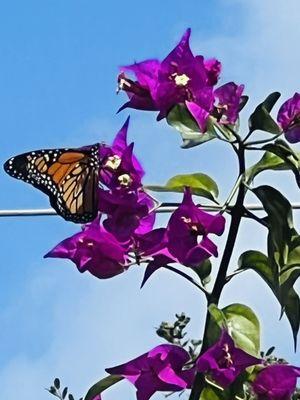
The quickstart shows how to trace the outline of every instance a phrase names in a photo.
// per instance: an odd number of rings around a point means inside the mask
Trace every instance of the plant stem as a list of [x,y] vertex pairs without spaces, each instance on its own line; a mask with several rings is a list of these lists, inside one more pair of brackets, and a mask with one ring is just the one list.
[[268,139],[259,140],[246,143],[245,142],[246,146],[252,146],[252,145],[268,143],[273,141],[279,137],[284,133],[282,132],[279,133]]
[[249,150],[264,151],[265,151],[265,149],[258,147],[248,147],[247,145],[246,149]]
[[246,142],[251,135],[252,135],[253,131],[251,130],[250,129],[247,135],[246,135],[242,142],[242,143],[246,143]]
[[244,215],[247,219],[248,218],[252,219],[256,221],[262,225],[268,228],[269,226],[267,222],[263,219],[258,217],[253,213],[245,208],[244,209]]
[[164,265],[164,268],[176,273],[177,274],[185,278],[204,293],[207,299],[208,299],[210,294],[206,290],[206,289],[196,282],[192,277],[185,273],[169,265]]
[[243,175],[239,175],[239,176],[236,181],[228,197],[224,203],[224,205],[222,207],[220,212],[222,213],[226,211],[227,208],[234,196],[240,185],[243,178]]
[[[226,283],[227,272],[229,264],[233,251],[239,227],[244,211],[244,207],[243,205],[246,192],[245,186],[241,183],[239,187],[237,198],[231,212],[231,221],[227,240],[217,276],[214,285],[213,289],[208,299],[208,306],[213,303],[218,305],[222,290]],[[192,389],[189,400],[199,400],[200,395],[205,385],[205,379],[203,374],[197,372]],[[200,354],[203,354],[209,346],[208,328],[210,323],[210,312],[207,310],[204,332],[202,349]],[[243,145],[241,142],[237,151],[239,166],[239,176],[243,175],[245,171],[245,156],[244,154],[245,150]]]

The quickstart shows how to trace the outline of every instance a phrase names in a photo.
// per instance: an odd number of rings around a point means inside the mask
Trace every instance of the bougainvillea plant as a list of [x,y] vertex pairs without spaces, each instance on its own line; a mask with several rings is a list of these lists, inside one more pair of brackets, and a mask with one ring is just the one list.
[[[293,286],[300,275],[300,236],[294,226],[292,207],[285,195],[268,184],[255,186],[254,178],[266,170],[289,170],[295,175],[295,185],[300,185],[299,155],[291,145],[300,141],[300,94],[296,93],[279,107],[277,119],[270,114],[281,94],[273,92],[250,114],[247,132],[240,132],[240,115],[249,98],[244,94],[244,85],[230,82],[218,86],[221,64],[218,60],[192,54],[189,43],[190,32],[188,28],[178,45],[162,60],[151,59],[122,67],[118,79],[119,90],[129,98],[119,111],[130,108],[157,113],[157,120],[163,119],[181,135],[183,148],[187,149],[212,141],[222,141],[232,149],[238,160],[237,179],[225,202],[219,204],[217,184],[208,176],[200,172],[172,177],[165,186],[143,186],[144,171],[134,152],[134,144],[127,142],[128,120],[117,134],[112,145],[100,145],[99,200],[97,219],[50,250],[45,257],[64,258],[71,260],[81,273],[87,271],[99,279],[111,278],[126,271],[134,265],[145,268],[143,286],[152,274],[159,274],[162,268],[166,268],[182,276],[198,288],[200,296],[205,296],[207,301],[206,320],[203,337],[193,341],[185,340],[183,332],[189,319],[179,314],[175,323],[163,323],[156,332],[169,343],[162,343],[140,355],[134,354],[132,360],[116,360],[117,366],[108,366],[105,376],[89,389],[83,400],[105,400],[105,390],[124,379],[135,388],[137,400],[149,400],[155,392],[188,392],[191,400],[257,399],[262,400],[285,400],[298,398],[297,379],[300,375],[300,368],[272,355],[273,349],[263,352],[260,348],[260,323],[254,312],[245,304],[230,304],[220,310],[218,306],[224,288],[236,274],[250,269],[257,273],[271,289],[289,322],[296,350],[300,319],[300,300]],[[265,253],[250,249],[239,256],[238,269],[230,263],[240,225],[244,218],[249,218],[264,227],[268,238]],[[182,192],[182,202],[171,215],[166,227],[155,227],[155,217],[159,202],[152,197],[153,191]],[[248,193],[255,195],[265,211],[264,217],[255,214],[244,205]],[[60,392],[60,382],[57,378],[49,390],[55,397],[74,399],[66,388]],[[249,150],[262,153],[261,159],[253,165],[246,165],[246,155]],[[228,231],[224,249],[218,249],[214,241],[215,235],[223,235],[226,224]],[[206,284],[212,269],[211,259],[215,261],[216,277],[209,291]],[[204,198],[215,212],[207,212],[201,206],[196,196]]]

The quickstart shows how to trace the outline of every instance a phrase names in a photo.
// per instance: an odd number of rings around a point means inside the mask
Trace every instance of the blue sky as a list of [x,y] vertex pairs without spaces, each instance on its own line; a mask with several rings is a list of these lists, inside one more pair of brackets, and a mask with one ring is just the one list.
[[[297,0],[286,0],[284,4],[278,0],[253,1],[231,0],[189,1],[111,2],[68,0],[27,0],[2,3],[0,17],[0,48],[1,162],[15,154],[39,148],[80,146],[98,141],[110,141],[129,113],[114,114],[126,97],[115,95],[117,66],[152,57],[163,57],[176,43],[187,26],[192,27],[192,46],[198,54],[218,57],[224,64],[223,81],[234,80],[238,83],[245,83],[251,102],[245,113],[272,90],[281,90],[285,99],[299,89],[299,70],[300,56],[295,44],[299,42],[298,17],[300,6]],[[175,312],[184,311],[193,318],[189,332],[195,337],[201,333],[205,304],[193,287],[168,272],[159,272],[143,290],[138,290],[143,272],[135,267],[125,274],[106,281],[100,281],[87,274],[81,275],[70,263],[58,260],[45,260],[41,257],[59,241],[77,231],[77,227],[56,217],[35,218],[1,219],[1,237],[2,249],[0,295],[0,384],[2,397],[14,400],[45,400],[50,398],[43,388],[49,385],[55,376],[60,376],[79,398],[95,380],[104,375],[104,368],[126,361],[158,344],[153,328],[163,320],[170,320]],[[176,173],[201,171],[212,176],[219,184],[223,199],[235,178],[236,162],[224,144],[212,143],[190,150],[181,150],[179,137],[163,122],[156,124],[154,115],[132,112],[130,138],[136,142],[136,151],[146,170],[146,183],[162,183]],[[252,307],[261,319],[263,347],[267,348],[274,344],[281,355],[296,363],[297,355],[293,354],[289,328],[285,319],[278,323],[279,309],[270,292],[258,278],[249,273],[243,277],[238,277],[226,288],[222,304],[245,302]],[[47,198],[31,187],[10,178],[2,172],[0,176],[0,208],[48,208]],[[251,223],[243,224],[236,254],[232,262],[232,270],[241,251],[253,248],[265,250],[265,232]],[[264,174],[257,182],[271,182],[297,202],[299,195],[289,174]],[[104,399],[134,398],[134,392],[130,386],[122,383],[105,394]],[[296,214],[295,218],[299,228],[300,219]]]

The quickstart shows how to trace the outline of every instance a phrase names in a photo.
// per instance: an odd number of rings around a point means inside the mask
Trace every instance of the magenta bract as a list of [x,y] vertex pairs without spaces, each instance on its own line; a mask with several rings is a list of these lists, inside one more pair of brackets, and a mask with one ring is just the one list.
[[289,365],[281,364],[266,366],[257,376],[255,380],[252,385],[254,391],[258,397],[258,400],[290,400],[292,395],[296,389],[297,379],[300,375],[300,368]]
[[[218,81],[221,71],[222,67],[221,62],[214,58],[211,59],[205,60],[204,61],[204,66],[206,70],[208,82],[209,87],[210,86],[214,86]],[[200,56],[195,56],[198,57]]]
[[261,360],[251,355],[236,347],[233,340],[226,330],[223,330],[219,341],[198,358],[196,365],[197,371],[210,374],[215,381],[223,387],[225,388],[233,382],[241,372],[243,372],[247,367],[261,363]]
[[187,266],[197,266],[203,261],[213,255],[218,256],[217,246],[207,237],[210,234],[222,235],[225,225],[225,219],[221,214],[212,215],[202,210],[193,203],[192,197],[190,189],[186,188],[182,203],[172,215],[169,221],[167,229],[168,241],[168,248],[171,254],[181,263]]
[[69,259],[74,262],[80,272],[88,271],[95,276],[101,279],[110,278],[125,271],[127,258],[126,253],[127,250],[116,240],[116,238],[99,225],[99,219],[86,226],[84,230],[62,241],[43,257],[48,258],[64,258]]
[[194,376],[194,370],[182,370],[183,366],[189,361],[189,355],[184,349],[175,345],[167,344],[158,346],[146,353],[124,364],[111,368],[105,370],[110,374],[117,375],[121,375],[135,386],[137,390],[137,400],[148,400],[156,391],[178,391],[190,387]]
[[141,179],[144,175],[144,171],[140,163],[133,153],[133,142],[129,146],[127,143],[127,134],[129,122],[129,118],[128,117],[125,123],[114,139],[112,146],[101,146],[100,151],[100,158],[101,162],[100,177],[101,182],[111,189],[117,189],[125,191],[134,190],[141,187]]
[[233,82],[229,82],[218,88],[214,91],[215,98],[216,104],[215,103],[216,110],[216,114],[217,118],[221,124],[235,124],[238,118],[241,98],[244,89],[244,85],[237,85]]
[[206,109],[197,104],[198,103],[186,101],[185,103],[187,108],[197,123],[199,128],[202,133],[205,133],[207,129],[207,124],[208,118],[210,114]]
[[99,188],[99,211],[107,214],[107,218],[103,222],[104,228],[117,237],[119,241],[124,242],[128,241],[133,234],[143,234],[150,231],[153,227],[155,220],[155,212],[153,211],[154,203],[153,199],[146,193],[142,190],[128,192],[118,190],[106,191]]
[[287,100],[280,108],[278,113],[277,120],[279,124],[283,130],[286,138],[290,143],[296,143],[300,141],[300,93],[295,93],[293,97]]

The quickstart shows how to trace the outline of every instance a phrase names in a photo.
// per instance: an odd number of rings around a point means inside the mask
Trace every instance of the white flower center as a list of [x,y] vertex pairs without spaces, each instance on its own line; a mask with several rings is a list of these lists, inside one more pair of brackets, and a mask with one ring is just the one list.
[[191,231],[198,233],[198,229],[197,225],[192,222],[191,218],[189,218],[182,216],[181,218],[184,223],[188,225]]
[[127,187],[128,186],[132,183],[132,179],[129,174],[123,174],[118,177],[118,180],[121,186]]
[[180,75],[176,74],[174,74],[174,79],[177,86],[186,86],[190,80],[190,78],[185,74]]
[[106,160],[105,167],[106,167],[112,170],[117,170],[121,163],[121,158],[119,156],[115,155],[113,156],[108,157],[107,162]]
[[124,88],[125,87],[129,87],[130,89],[131,85],[126,79],[122,78],[120,78],[118,85],[118,89],[123,90]]

